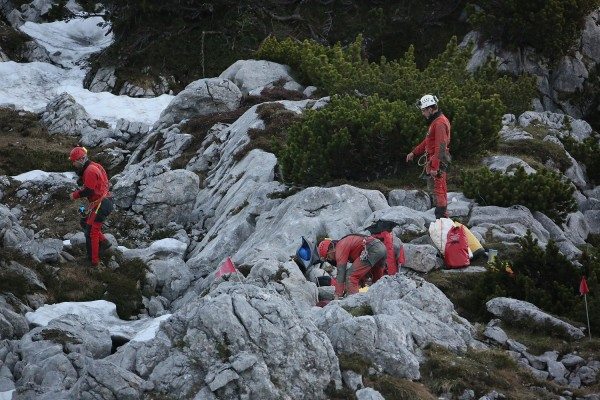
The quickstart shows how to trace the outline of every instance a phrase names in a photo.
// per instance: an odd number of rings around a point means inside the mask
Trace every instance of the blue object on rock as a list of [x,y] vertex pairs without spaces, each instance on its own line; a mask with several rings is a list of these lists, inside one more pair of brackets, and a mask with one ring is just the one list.
[[298,249],[297,256],[306,261],[309,261],[311,257],[310,250],[306,247],[303,246]]

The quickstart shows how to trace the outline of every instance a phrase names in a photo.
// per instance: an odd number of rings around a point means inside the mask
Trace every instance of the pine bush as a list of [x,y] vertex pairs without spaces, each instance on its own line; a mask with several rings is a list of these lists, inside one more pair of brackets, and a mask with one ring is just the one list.
[[568,213],[575,211],[578,207],[573,197],[574,187],[558,174],[542,168],[535,173],[528,175],[520,165],[515,171],[513,175],[505,175],[496,171],[491,171],[485,167],[463,172],[463,189],[465,196],[473,198],[482,205],[493,205],[505,207],[517,204],[522,205],[533,211],[540,211],[559,224],[563,223]]
[[[584,324],[586,320],[584,302],[578,290],[582,274],[587,275],[590,291],[588,298],[588,306],[594,304],[595,308],[589,307],[592,330],[600,329],[600,299],[598,281],[600,274],[600,259],[597,251],[590,253],[585,253],[581,260],[583,265],[582,269],[577,267],[559,252],[558,248],[554,242],[550,241],[544,250],[540,247],[529,231],[526,236],[520,240],[521,250],[510,260],[497,259],[494,263],[475,285],[471,296],[468,300],[470,311],[479,316],[485,316],[485,303],[495,297],[508,297],[531,302],[546,312]],[[513,271],[509,274],[506,269],[507,265]]]
[[423,69],[418,69],[412,47],[399,60],[387,61],[384,57],[377,63],[368,62],[361,53],[363,46],[362,36],[358,36],[356,40],[345,48],[338,44],[330,48],[308,40],[300,42],[289,39],[280,40],[270,36],[263,43],[255,56],[290,65],[299,74],[302,81],[315,85],[333,96],[331,104],[323,109],[307,113],[302,121],[290,127],[288,144],[279,155],[285,179],[302,183],[316,184],[337,178],[371,179],[383,177],[398,166],[399,159],[413,148],[426,134],[427,126],[419,111],[414,106],[415,100],[426,93],[433,93],[440,97],[440,106],[452,123],[451,153],[455,159],[466,158],[497,146],[502,115],[508,112],[521,113],[527,109],[535,91],[535,81],[529,77],[514,79],[501,75],[492,66],[487,66],[474,75],[465,70],[470,56],[469,49],[459,48],[455,37],[450,41],[445,51],[433,60]]

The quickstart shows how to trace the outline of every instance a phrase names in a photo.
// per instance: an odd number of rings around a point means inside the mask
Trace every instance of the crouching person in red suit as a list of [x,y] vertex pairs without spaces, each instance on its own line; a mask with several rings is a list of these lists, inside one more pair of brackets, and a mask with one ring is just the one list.
[[[318,251],[320,258],[337,266],[337,275],[335,292],[336,298],[342,296],[346,290],[348,294],[358,293],[360,280],[364,278],[367,274],[376,270],[383,270],[386,264],[386,250],[385,246],[381,241],[370,236],[366,236],[357,234],[350,234],[338,240],[325,239],[318,244]],[[348,263],[353,264],[348,268]]]

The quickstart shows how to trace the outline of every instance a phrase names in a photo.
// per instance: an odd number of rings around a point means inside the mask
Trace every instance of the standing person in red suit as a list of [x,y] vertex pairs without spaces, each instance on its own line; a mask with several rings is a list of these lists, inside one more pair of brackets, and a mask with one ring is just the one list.
[[429,127],[427,135],[424,140],[411,151],[406,157],[407,162],[412,161],[415,156],[426,154],[425,172],[428,176],[428,184],[427,184],[435,211],[436,218],[447,217],[447,191],[446,170],[450,161],[449,145],[451,134],[451,125],[447,118],[438,107],[438,98],[430,94],[424,96],[417,102],[417,106],[429,123]]
[[75,147],[70,153],[69,159],[79,174],[83,183],[83,187],[71,193],[69,197],[73,200],[85,197],[89,200],[88,215],[81,221],[83,226],[86,239],[86,246],[88,258],[94,268],[102,265],[99,256],[99,252],[107,250],[111,245],[102,232],[102,226],[104,222],[113,209],[113,203],[109,187],[109,183],[107,174],[103,167],[98,163],[88,160],[87,151],[84,147]]

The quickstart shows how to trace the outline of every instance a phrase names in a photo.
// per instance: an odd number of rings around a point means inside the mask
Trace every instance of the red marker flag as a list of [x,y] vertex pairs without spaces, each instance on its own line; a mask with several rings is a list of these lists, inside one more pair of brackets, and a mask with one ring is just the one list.
[[581,295],[585,295],[590,292],[589,291],[589,290],[585,276],[584,277],[583,275],[580,283],[579,290]]
[[225,274],[238,272],[234,265],[230,258],[231,257],[227,257],[223,264],[220,266],[215,275],[215,279]]

